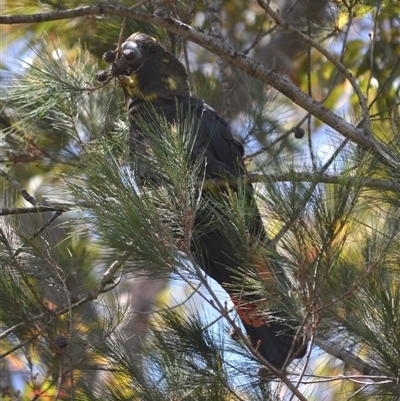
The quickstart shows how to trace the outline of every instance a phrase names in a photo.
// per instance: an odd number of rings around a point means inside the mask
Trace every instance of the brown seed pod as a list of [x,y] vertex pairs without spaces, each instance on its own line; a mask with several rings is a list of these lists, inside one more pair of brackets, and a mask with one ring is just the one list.
[[297,127],[293,129],[293,130],[295,137],[295,138],[300,139],[304,137],[305,136],[305,132],[301,127]]
[[96,81],[101,82],[105,82],[107,80],[109,73],[108,75],[107,71],[102,70],[98,72],[97,72],[95,77]]
[[240,339],[240,335],[239,334],[236,330],[232,328],[229,332],[229,335],[232,340],[237,341]]
[[127,49],[123,51],[124,57],[128,61],[133,61],[136,57],[135,52],[133,50]]
[[58,347],[62,349],[66,348],[68,345],[68,341],[66,337],[62,335],[59,335],[54,338],[54,344]]
[[111,72],[113,76],[118,76],[122,75],[128,70],[129,66],[128,60],[124,57],[123,57],[119,59],[114,63],[112,64],[111,68]]
[[111,50],[107,50],[103,55],[103,60],[108,63],[113,63],[115,61],[116,57],[116,52]]
[[260,366],[257,371],[257,375],[261,378],[259,379],[268,379],[273,377],[273,376],[271,372],[268,368],[264,366]]

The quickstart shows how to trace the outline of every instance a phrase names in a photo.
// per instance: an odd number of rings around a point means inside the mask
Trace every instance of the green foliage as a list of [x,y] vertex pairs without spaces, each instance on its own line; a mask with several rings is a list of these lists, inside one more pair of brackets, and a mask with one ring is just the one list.
[[[201,165],[189,159],[197,120],[189,118],[170,127],[161,117],[150,124],[137,121],[146,136],[149,152],[145,155],[130,155],[128,140],[129,127],[117,79],[103,87],[93,81],[96,71],[107,66],[101,58],[103,51],[116,48],[123,17],[100,17],[27,24],[20,28],[2,28],[2,46],[5,52],[17,46],[23,68],[2,78],[1,115],[1,198],[2,210],[15,212],[0,217],[0,300],[2,395],[6,399],[149,400],[282,400],[288,384],[304,380],[297,394],[308,400],[324,398],[319,380],[340,380],[340,389],[329,391],[336,400],[397,400],[400,361],[399,274],[399,173],[367,149],[349,143],[341,150],[334,127],[323,127],[318,118],[310,117],[304,140],[294,140],[290,130],[301,122],[304,112],[272,88],[234,68],[227,68],[225,83],[214,65],[218,55],[211,54],[160,28],[132,19],[127,21],[125,37],[138,30],[150,34],[188,64],[193,91],[219,111],[232,116],[231,125],[246,146],[249,170],[258,174],[245,179],[257,181],[255,192],[272,245],[267,251],[247,228],[254,206],[247,203],[248,181],[235,183],[236,191],[230,190],[226,182],[211,183],[202,179]],[[390,147],[393,166],[400,165],[399,116],[399,6],[395,1],[314,2],[314,8],[292,9],[288,2],[279,2],[281,13],[289,23],[321,44],[352,73],[367,100],[372,124],[369,134]],[[315,352],[277,378],[256,371],[259,364],[242,339],[234,342],[226,333],[238,323],[235,311],[219,301],[221,290],[215,290],[195,263],[190,242],[196,235],[195,214],[214,214],[205,231],[217,225],[224,227],[224,237],[236,250],[241,261],[237,290],[260,297],[266,314],[278,311],[301,323],[316,345],[339,359],[320,366]],[[347,80],[321,53],[282,31],[256,3],[224,2],[223,36],[230,45],[286,75],[299,88],[354,125],[361,125],[359,100]],[[129,289],[129,277],[151,280],[169,279],[191,289],[192,305],[159,305],[154,297],[152,305],[143,306]],[[205,2],[167,1],[170,16],[207,31],[211,25]],[[78,1],[3,2],[8,15],[68,9],[81,6]],[[279,261],[291,283],[283,285],[272,264],[271,277],[264,278],[252,268],[258,256]],[[135,333],[139,351],[133,352],[123,326],[137,310],[147,327]],[[35,198],[37,206],[54,206],[58,212],[25,210],[32,205],[12,177]],[[10,378],[21,373],[26,385],[18,396]],[[315,148],[323,133],[329,134],[321,142],[329,142],[328,157]],[[137,179],[137,169],[149,172],[145,185]],[[61,336],[68,343],[65,348],[58,347],[55,340]],[[150,14],[154,11],[147,3],[138,10]],[[391,192],[380,187],[380,182],[393,185]],[[199,312],[199,298],[207,312]],[[207,190],[208,197],[200,197],[201,190]],[[340,352],[348,349],[347,360]],[[118,2],[130,8],[130,2]]]

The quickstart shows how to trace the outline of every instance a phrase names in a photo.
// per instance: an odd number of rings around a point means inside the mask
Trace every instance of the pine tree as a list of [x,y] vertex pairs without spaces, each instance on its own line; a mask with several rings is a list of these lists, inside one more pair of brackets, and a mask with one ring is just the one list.
[[[5,0],[6,15],[0,17],[4,45],[8,45],[2,74],[1,143],[0,303],[1,333],[1,389],[4,399],[139,400],[254,400],[311,399],[397,400],[399,396],[400,343],[399,276],[400,215],[399,58],[398,5],[389,1],[280,1],[278,8],[268,2],[191,2],[153,1],[130,4],[79,7],[75,2],[31,2],[31,8]],[[166,179],[140,186],[128,144],[129,124],[122,91],[116,79],[98,73],[108,68],[107,59],[126,37],[137,30],[152,35],[185,63],[189,72],[191,90],[224,115],[246,148],[246,164],[251,173],[238,183],[238,191],[230,191],[225,181],[199,179],[199,166],[188,163],[190,119],[171,127],[162,118],[141,128],[153,139],[154,153],[142,156],[139,162]],[[226,238],[234,238],[242,261],[243,289],[265,300],[264,312],[284,311],[288,321],[297,321],[310,339],[306,357],[278,371],[269,370],[242,330],[234,307],[197,265],[189,247],[194,213],[216,209],[212,199],[199,197],[199,190],[214,190],[220,219],[212,224],[224,224]],[[246,265],[260,251],[249,239],[244,222],[250,212],[246,200],[246,182],[256,186],[256,196],[271,243],[271,256],[280,262],[291,282],[289,287],[249,274]],[[168,283],[174,283],[185,295],[182,302],[168,295]],[[41,12],[46,16],[30,18],[27,14]],[[166,133],[160,137],[154,127]]]

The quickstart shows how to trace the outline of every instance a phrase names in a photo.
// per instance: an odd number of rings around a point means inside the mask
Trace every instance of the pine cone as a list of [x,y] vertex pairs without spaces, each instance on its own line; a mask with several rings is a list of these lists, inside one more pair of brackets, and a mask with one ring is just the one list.
[[271,379],[273,376],[271,372],[268,368],[264,366],[260,366],[257,371],[257,375],[262,379],[266,380],[267,379]]
[[295,138],[300,139],[304,137],[305,133],[305,132],[301,127],[297,127],[293,130]]
[[101,82],[105,82],[107,80],[108,76],[108,75],[107,71],[102,70],[98,72],[97,73],[95,77],[96,81]]
[[114,62],[116,58],[116,54],[115,51],[109,50],[103,54],[103,60],[108,63],[112,63]]
[[119,76],[125,73],[127,70],[129,66],[128,60],[124,57],[123,57],[119,59],[114,63],[112,64],[111,68],[111,72],[113,76]]
[[58,347],[62,349],[66,348],[68,345],[68,341],[66,337],[62,335],[61,335],[54,337],[54,344]]
[[127,61],[131,61],[135,59],[135,52],[129,49],[123,51],[124,59],[125,57]]
[[229,332],[229,335],[232,340],[237,341],[240,339],[240,335],[239,334],[236,330],[232,328]]

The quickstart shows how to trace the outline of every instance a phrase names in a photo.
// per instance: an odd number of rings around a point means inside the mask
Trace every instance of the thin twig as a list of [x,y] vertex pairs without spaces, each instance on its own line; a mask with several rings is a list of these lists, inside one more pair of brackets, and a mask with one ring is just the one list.
[[[398,193],[400,193],[400,184],[389,180],[373,179],[363,177],[355,176],[333,175],[327,174],[320,170],[318,173],[306,172],[291,172],[264,174],[249,174],[246,176],[242,177],[243,181],[249,184],[253,183],[278,182],[309,182],[317,184],[323,183],[341,185],[348,185],[360,188],[367,188],[373,190],[388,191]],[[207,190],[215,187],[222,188],[234,184],[236,180],[211,179],[209,180],[198,182],[198,187]]]
[[[125,33],[128,17],[125,17],[122,22],[118,41],[118,45],[117,48],[118,52],[121,52],[121,44],[123,43],[124,39]],[[128,8],[131,10],[133,10],[138,8],[148,2],[150,0],[142,0],[130,7]]]
[[363,391],[369,386],[373,385],[373,383],[368,383],[366,384],[353,393],[348,399],[347,397],[347,401],[349,401],[355,397]]
[[[384,90],[388,83],[393,77],[394,72],[395,72],[400,61],[400,56],[398,56],[395,60],[391,69],[391,70],[383,83],[380,85],[378,90],[374,98],[369,105],[368,108],[371,109],[374,104],[380,96],[383,90]],[[400,103],[398,103],[394,105],[394,107],[398,107]],[[375,117],[377,115],[372,115],[371,118]]]
[[377,267],[385,255],[383,253],[380,258],[365,271],[352,286],[339,297],[326,304],[323,305],[313,310],[314,315],[315,314],[330,307],[344,299],[350,297],[355,291],[359,289],[360,285],[360,284],[365,278],[369,276],[373,269]]
[[[190,65],[188,51],[187,46],[187,42],[184,38],[183,41],[183,53],[185,64],[186,70],[189,72],[190,72]],[[193,83],[193,81],[192,74],[189,73],[188,76],[189,86],[189,90],[192,91],[194,86]]]
[[[311,358],[311,352],[313,347],[314,339],[314,335],[312,335],[310,339],[309,346],[309,348],[305,356],[305,360],[303,368],[302,368],[298,378],[295,386],[298,388],[301,383],[304,376],[306,372],[306,369]],[[291,398],[290,397],[289,401],[292,401],[294,397],[294,393],[292,393]],[[289,362],[287,361],[286,361],[285,364]],[[293,348],[293,343],[292,346]]]
[[62,213],[69,210],[70,209],[66,207],[62,207],[44,206],[39,205],[34,207],[20,208],[4,208],[0,209],[0,216],[11,215],[36,213],[47,212],[53,212],[53,211]]
[[[317,187],[318,183],[314,182],[304,195],[304,198],[302,203],[294,212],[292,217],[280,230],[274,238],[273,241],[275,244],[278,243],[298,218],[306,206],[311,197],[314,192],[316,187]],[[327,162],[322,167],[317,174],[324,174],[333,162],[348,143],[348,139],[346,138],[335,151]]]
[[[345,54],[347,49],[347,44],[348,38],[352,24],[353,20],[353,10],[350,6],[348,9],[349,18],[346,25],[346,30],[344,31],[344,35],[339,59],[340,63],[343,63]],[[328,93],[332,93],[335,84],[339,75],[339,70],[336,70],[334,80],[333,78],[332,83],[328,92]]]
[[3,243],[6,247],[9,254],[10,254],[14,251],[13,250],[10,243],[7,238],[6,234],[1,226],[0,227],[0,242]]
[[[52,216],[27,239],[31,241],[41,234],[52,222],[60,216],[62,215],[62,211],[59,210]],[[9,264],[10,263],[22,252],[23,248],[23,246],[21,246],[15,251],[5,263],[5,265]]]
[[[308,113],[307,126],[307,130],[308,144],[309,150],[313,171],[317,171],[316,159],[313,148],[311,128],[311,115],[312,114]],[[311,49],[309,46],[307,49],[307,77],[308,95],[312,98],[312,93],[311,70]],[[311,25],[310,21],[307,21],[308,36],[311,38]]]
[[[280,25],[276,24],[268,29],[266,32],[262,32],[263,26],[265,22],[266,18],[268,14],[265,12],[262,23],[260,24],[260,28],[256,38],[253,42],[251,46],[243,50],[244,54],[248,54],[249,51],[258,44],[261,39],[268,35],[276,30],[279,26]],[[283,16],[283,18],[286,18],[293,10],[296,7],[297,1],[294,1],[293,3],[287,10]]]
[[154,9],[154,14],[156,17],[163,18],[167,17],[168,13],[164,5],[162,0],[150,0],[150,2]]
[[[373,32],[369,34],[370,40],[371,40],[370,47],[370,64],[369,75],[367,84],[366,95],[367,103],[368,99],[371,82],[373,75],[374,56],[375,44],[377,28],[378,21],[378,17],[380,12],[381,6],[381,0],[378,0],[376,6],[376,10],[374,23]],[[368,110],[370,109],[368,106]]]
[[26,201],[34,206],[37,204],[36,200],[13,178],[6,173],[5,171],[0,169],[0,176],[2,177],[11,183],[17,190],[20,194]]
[[362,93],[360,88],[351,72],[325,48],[317,42],[308,36],[304,34],[288,23],[276,12],[269,6],[269,1],[265,0],[257,0],[258,4],[273,18],[275,22],[294,35],[302,40],[307,44],[314,48],[324,56],[345,76],[352,86],[355,93],[356,93],[362,111],[363,123],[365,131],[370,133],[370,120],[366,98]]
[[253,158],[265,152],[287,137],[297,129],[301,127],[301,126],[308,117],[308,113],[305,117],[303,117],[301,121],[294,127],[288,130],[282,134],[277,138],[270,143],[262,147],[256,151],[244,157],[244,160],[248,160]]
[[76,301],[70,305],[64,305],[41,313],[33,317],[26,321],[21,322],[13,326],[0,334],[0,340],[8,336],[16,330],[34,321],[43,319],[49,316],[49,314],[54,317],[58,317],[88,302],[96,299],[101,294],[109,291],[114,288],[117,284],[114,283],[114,276],[123,265],[129,257],[129,252],[124,252],[121,257],[112,263],[108,269],[104,272],[100,281],[93,290],[80,297],[75,297]]
[[[350,381],[359,384],[365,384],[370,383],[365,380],[371,380],[376,382],[373,384],[380,384],[393,383],[394,379],[388,376],[383,375],[379,376],[367,375],[345,375],[329,376],[309,374],[304,374],[304,377],[309,378],[315,378],[311,380],[302,380],[299,384],[308,384],[327,383],[341,380],[346,381]],[[296,373],[292,373],[292,375],[296,375]]]
[[[62,286],[67,302],[68,312],[69,334],[69,343],[72,343],[73,324],[72,317],[72,304],[69,290],[66,283],[63,270],[49,257],[42,251],[36,246],[32,245],[41,256],[41,260],[47,264],[57,277]],[[75,399],[75,394],[74,389],[75,385],[74,380],[74,370],[72,364],[72,356],[69,357],[70,367],[70,384],[71,400],[74,401]]]
[[[263,153],[271,148],[301,127],[306,120],[313,114],[309,112],[306,114],[296,126],[287,131],[281,135],[269,144],[262,147],[256,151],[244,157],[244,159],[251,159]],[[346,26],[342,47],[339,60],[342,64],[346,49],[347,39],[350,31],[352,19],[352,13],[349,9],[350,18]],[[321,106],[328,99],[333,91],[336,82],[339,75],[339,70],[335,70],[335,75],[324,98],[320,102]]]
[[263,19],[259,27],[256,37],[250,46],[243,50],[243,53],[247,55],[250,51],[253,48],[259,43],[261,39],[270,33],[278,27],[278,25],[276,25],[270,30],[266,32],[262,32],[264,23],[265,23],[267,15],[267,14],[265,11],[263,18]]
[[[39,336],[46,328],[50,326],[54,318],[51,318],[44,327],[39,330],[38,331],[38,332],[34,334],[21,343],[18,344],[12,348],[0,355],[0,360],[8,355],[9,355],[28,344],[29,343]],[[4,336],[2,335],[1,334],[0,339]]]
[[[224,118],[229,122],[231,118],[231,93],[227,71],[228,66],[229,62],[225,60],[220,57],[217,57],[217,63],[219,68],[221,79],[221,83],[223,95],[223,110]],[[219,41],[224,42],[219,15],[222,4],[222,0],[205,0],[206,5],[211,27],[211,35],[215,37]]]

